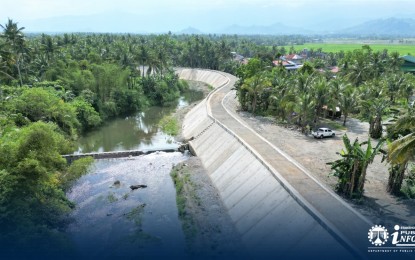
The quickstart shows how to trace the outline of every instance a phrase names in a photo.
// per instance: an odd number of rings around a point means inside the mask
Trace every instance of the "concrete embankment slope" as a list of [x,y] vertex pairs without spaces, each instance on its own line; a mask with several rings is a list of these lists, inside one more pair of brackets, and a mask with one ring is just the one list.
[[[247,140],[253,139],[247,132],[243,132],[245,127],[236,120],[232,120],[230,115],[223,106],[222,101],[237,79],[233,76],[219,72],[203,70],[182,69],[177,72],[181,78],[206,82],[218,89],[186,115],[183,126],[183,133],[186,139],[194,138],[189,144],[203,163],[210,177],[217,188],[248,250],[252,256],[293,257],[308,257],[312,256],[342,259],[361,258],[361,252],[349,238],[345,236],[295,189],[284,179],[277,169],[263,158],[263,157]],[[291,172],[296,166],[280,161]],[[312,191],[316,194],[323,193],[320,189]],[[367,228],[362,239],[367,239]],[[257,145],[261,145],[261,141],[255,140]],[[241,131],[241,136],[236,132]]]

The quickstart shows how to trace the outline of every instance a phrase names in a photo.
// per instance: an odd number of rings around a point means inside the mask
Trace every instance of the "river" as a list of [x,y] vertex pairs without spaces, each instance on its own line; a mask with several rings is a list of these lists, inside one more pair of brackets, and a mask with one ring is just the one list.
[[150,107],[141,112],[132,115],[110,120],[101,127],[88,133],[79,139],[78,144],[78,149],[77,153],[102,152],[129,150],[134,150],[172,148],[178,147],[174,142],[174,138],[163,132],[158,125],[160,121],[163,117],[172,113],[178,108],[184,107],[195,101],[203,99],[203,92],[199,91],[188,91],[181,96],[178,100],[176,106],[166,107]]
[[[96,160],[89,173],[79,179],[67,194],[68,198],[76,204],[76,208],[72,214],[73,223],[67,228],[67,233],[75,245],[76,254],[81,257],[95,258],[132,257],[186,257],[186,249],[185,240],[178,214],[176,202],[176,191],[170,173],[173,166],[186,160],[188,156],[178,152],[170,153],[161,152],[138,157],[115,159]],[[163,116],[171,114],[177,108],[185,107],[192,102],[203,98],[203,92],[192,91],[182,96],[174,107],[151,107],[134,115],[111,120],[102,127],[89,133],[79,140],[79,147],[78,152],[98,152],[122,150],[166,148],[176,146],[173,142],[173,138],[165,133],[159,128],[158,123]],[[130,185],[144,185],[147,187],[131,190]]]

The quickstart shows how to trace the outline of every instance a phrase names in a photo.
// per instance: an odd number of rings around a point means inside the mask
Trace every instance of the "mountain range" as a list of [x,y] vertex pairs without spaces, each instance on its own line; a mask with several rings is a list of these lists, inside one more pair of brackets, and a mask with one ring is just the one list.
[[245,26],[234,25],[224,29],[221,33],[228,34],[238,34],[281,35],[289,35],[300,34],[304,35],[317,34],[339,34],[354,35],[371,36],[375,35],[380,36],[415,36],[415,20],[408,18],[389,18],[387,19],[380,19],[372,20],[350,27],[346,27],[345,29],[333,30],[329,32],[324,30],[319,30],[315,28],[309,30],[297,27],[293,27],[278,23],[268,26]]
[[[31,32],[45,32],[49,33],[74,32],[93,32],[102,33],[106,32],[113,33],[140,33],[144,34],[153,33],[166,33],[170,31],[177,34],[201,34],[214,33],[218,34],[263,35],[290,35],[297,34],[308,35],[319,34],[356,35],[367,36],[371,35],[410,36],[415,36],[415,20],[411,18],[392,18],[372,20],[353,26],[342,24],[342,28],[334,29],[329,30],[323,26],[316,26],[309,28],[303,28],[282,23],[274,23],[270,25],[256,25],[244,26],[236,24],[230,26],[208,31],[204,31],[193,27],[188,27],[182,30],[172,30],[171,25],[155,26],[142,18],[132,14],[109,13],[86,16],[68,16],[49,18],[27,21],[20,23],[26,27],[26,31]],[[115,19],[115,17],[122,17],[122,19]]]
[[380,35],[403,36],[415,36],[415,20],[408,18],[389,18],[387,19],[381,19],[373,20],[339,31],[343,34],[358,35]]
[[225,34],[229,34],[250,35],[276,35],[299,34],[311,34],[312,31],[297,27],[288,26],[284,24],[280,23],[276,23],[268,26],[260,26],[256,25],[248,26],[233,25],[222,30],[220,33]]

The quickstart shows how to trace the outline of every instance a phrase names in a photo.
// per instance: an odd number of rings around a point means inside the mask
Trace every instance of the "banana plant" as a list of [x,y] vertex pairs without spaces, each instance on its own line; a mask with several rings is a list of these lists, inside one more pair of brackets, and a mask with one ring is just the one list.
[[333,171],[332,175],[338,177],[338,182],[336,188],[337,191],[348,198],[361,198],[363,195],[368,165],[372,163],[376,155],[380,153],[386,154],[381,148],[385,140],[380,140],[374,148],[370,140],[359,143],[358,137],[352,144],[346,133],[343,137],[344,148],[339,154],[342,158],[332,162],[328,163]]

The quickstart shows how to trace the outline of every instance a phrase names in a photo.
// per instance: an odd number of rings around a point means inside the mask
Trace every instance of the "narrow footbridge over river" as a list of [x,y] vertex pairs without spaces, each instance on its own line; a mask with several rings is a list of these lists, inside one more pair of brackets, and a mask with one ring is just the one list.
[[192,69],[177,69],[178,76],[183,79],[206,82],[216,89],[186,115],[183,126],[184,138],[191,140],[189,143],[192,151],[201,159],[212,181],[217,188],[228,211],[252,257],[269,257],[285,259],[318,257],[322,259],[358,259],[367,257],[368,245],[368,232],[373,224],[316,179],[303,166],[246,125],[236,112],[237,102],[233,88],[237,78],[229,74],[215,71]]

